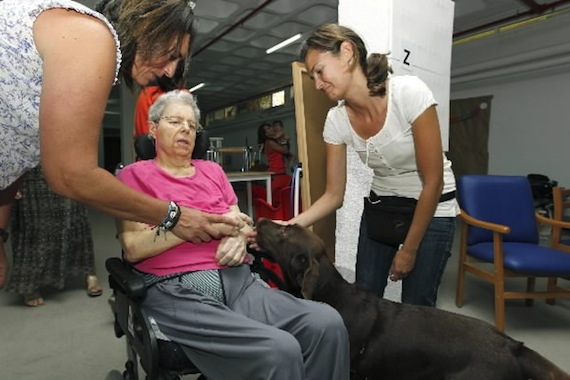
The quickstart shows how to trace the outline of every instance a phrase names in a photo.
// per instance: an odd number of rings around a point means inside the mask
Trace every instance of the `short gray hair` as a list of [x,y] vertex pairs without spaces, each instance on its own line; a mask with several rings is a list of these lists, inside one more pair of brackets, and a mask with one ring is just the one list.
[[149,109],[148,118],[150,122],[157,123],[161,117],[167,105],[175,101],[180,102],[192,107],[196,121],[197,126],[197,130],[202,129],[200,122],[200,111],[195,98],[188,90],[174,90],[165,93],[159,96]]

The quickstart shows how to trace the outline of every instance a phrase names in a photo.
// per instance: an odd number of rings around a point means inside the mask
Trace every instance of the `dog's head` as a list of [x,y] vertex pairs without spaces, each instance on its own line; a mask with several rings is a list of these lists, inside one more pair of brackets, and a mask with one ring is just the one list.
[[290,285],[295,287],[291,292],[299,292],[307,299],[311,299],[319,274],[319,268],[321,260],[326,259],[326,250],[324,242],[310,230],[299,225],[282,225],[267,219],[260,219],[257,224],[257,245],[276,261],[280,266]]

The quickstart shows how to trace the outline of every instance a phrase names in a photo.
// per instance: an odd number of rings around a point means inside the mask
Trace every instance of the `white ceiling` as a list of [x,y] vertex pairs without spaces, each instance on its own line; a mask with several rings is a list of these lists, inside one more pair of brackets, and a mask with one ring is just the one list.
[[[337,21],[338,0],[196,0],[195,12],[198,20],[198,33],[193,46],[194,56],[191,66],[188,87],[205,81],[207,85],[196,92],[201,109],[206,112],[284,87],[291,84],[291,63],[298,58],[299,41],[270,55],[265,54],[266,49],[300,32],[305,36],[321,23]],[[454,37],[463,36],[479,31],[479,27],[509,19],[513,21],[531,17],[555,7],[570,6],[570,0],[455,0]],[[79,0],[85,4],[92,6],[97,0]]]
[[[267,55],[264,50],[297,33],[308,34],[320,24],[337,20],[338,0],[196,0],[195,12],[199,20],[198,35],[195,41],[189,87],[205,81],[206,86],[196,92],[200,106],[205,111],[215,109],[286,86],[291,84],[291,62],[298,59],[300,42],[291,45],[272,54]],[[529,17],[535,12],[543,12],[542,6],[564,2],[552,0],[455,0],[454,34],[458,35],[483,25],[514,16]]]

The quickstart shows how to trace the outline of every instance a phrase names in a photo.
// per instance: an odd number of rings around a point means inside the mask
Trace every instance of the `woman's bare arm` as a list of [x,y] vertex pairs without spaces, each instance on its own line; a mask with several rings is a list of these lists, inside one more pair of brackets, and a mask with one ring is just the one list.
[[431,106],[418,117],[412,124],[412,128],[417,165],[423,184],[419,197],[413,221],[403,246],[413,249],[417,249],[432,219],[440,197],[443,187],[443,154],[440,130],[435,106]]
[[443,155],[439,125],[435,106],[431,106],[418,117],[412,124],[412,128],[417,165],[423,184],[410,228],[404,242],[400,247],[394,258],[390,272],[390,276],[394,281],[403,278],[414,268],[417,251],[437,207],[443,186]]
[[326,150],[327,154],[326,163],[327,172],[326,179],[326,186],[325,193],[314,203],[309,208],[290,220],[289,223],[296,223],[306,227],[310,226],[322,219],[342,206],[346,185],[346,145],[335,145],[326,143]]
[[137,262],[157,255],[184,242],[184,240],[167,231],[161,231],[157,234],[158,230],[148,226],[147,224],[136,222],[121,220],[117,220],[117,225],[118,235],[123,251],[123,255],[124,259],[130,262]]

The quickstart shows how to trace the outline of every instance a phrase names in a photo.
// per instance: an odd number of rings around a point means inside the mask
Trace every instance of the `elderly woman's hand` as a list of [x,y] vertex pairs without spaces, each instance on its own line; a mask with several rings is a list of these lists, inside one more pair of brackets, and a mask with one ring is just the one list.
[[[216,228],[221,232],[220,238],[228,236],[237,236],[237,232],[242,229],[247,227],[251,227],[253,224],[253,220],[246,214],[241,212],[231,211],[223,215],[233,219],[242,226],[237,230],[230,225],[221,223],[215,223],[214,226]],[[251,228],[247,228],[248,230]]]
[[246,247],[246,238],[245,234],[241,233],[237,236],[233,237],[229,237],[223,238],[217,250],[216,255],[216,260],[219,265],[237,266],[243,263],[244,259],[247,254]]
[[[253,226],[253,222],[252,218],[248,215],[242,212],[239,212],[236,216],[244,222],[247,226],[251,227]],[[235,213],[231,213],[234,214],[235,216]]]
[[236,218],[246,224],[245,225],[236,236],[230,236],[223,238],[216,252],[216,259],[218,264],[232,266],[240,265],[243,261],[246,255],[247,233],[252,231],[253,220],[246,214],[240,212],[236,209],[225,214],[225,216]]

